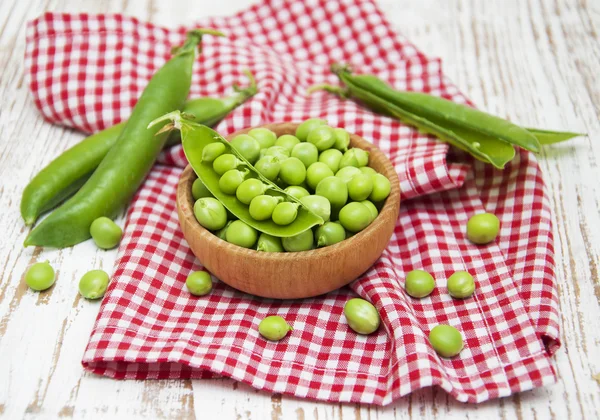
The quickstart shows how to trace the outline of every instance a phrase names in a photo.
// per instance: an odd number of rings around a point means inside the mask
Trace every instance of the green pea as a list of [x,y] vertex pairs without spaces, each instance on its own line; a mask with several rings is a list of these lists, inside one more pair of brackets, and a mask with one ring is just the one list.
[[321,162],[316,162],[308,167],[306,174],[306,180],[310,188],[314,190],[316,189],[318,184],[324,179],[328,177],[335,178],[332,170],[325,164]]
[[435,281],[432,275],[425,271],[421,270],[414,270],[409,272],[406,276],[405,283],[405,289],[407,294],[415,298],[422,298],[427,296],[431,294],[435,287]]
[[300,160],[305,166],[307,168],[317,161],[319,153],[317,148],[314,144],[310,143],[300,143],[293,147],[291,152],[291,156],[296,158]]
[[203,296],[207,294],[211,291],[213,286],[211,276],[208,272],[204,271],[197,271],[191,273],[186,280],[186,286],[188,290],[192,295],[199,296]]
[[317,186],[315,192],[316,195],[324,197],[330,202],[332,211],[337,212],[346,204],[348,197],[348,188],[342,179],[334,176],[330,176],[323,179]]
[[[226,232],[228,228],[232,222],[232,220],[229,220],[225,226],[226,227],[224,227],[216,232],[215,233],[216,236],[225,241],[226,241]],[[238,219],[233,219],[236,220]]]
[[202,151],[202,161],[210,163],[214,161],[218,157],[224,154],[226,150],[226,146],[223,143],[217,142],[206,145]]
[[349,150],[345,152],[340,161],[340,168],[350,167],[354,167],[358,168],[358,160],[352,150]]
[[261,148],[260,143],[255,139],[249,135],[245,134],[241,134],[232,139],[231,144],[242,156],[252,164],[258,160]]
[[311,229],[305,231],[293,236],[287,237],[282,238],[282,245],[285,250],[289,252],[295,252],[304,251],[312,249],[313,243],[313,233]]
[[277,179],[280,169],[281,163],[278,157],[272,156],[265,156],[260,158],[254,166],[256,170],[269,180],[273,182]]
[[339,221],[345,229],[351,232],[356,233],[366,228],[371,222],[372,215],[370,210],[363,204],[359,202],[351,202],[344,206],[339,213]]
[[356,175],[348,182],[347,186],[348,190],[348,194],[352,200],[357,201],[362,201],[367,199],[370,195],[373,189],[373,181],[372,176],[361,173]]
[[274,341],[278,341],[282,339],[287,335],[289,331],[293,331],[293,329],[285,320],[285,319],[279,316],[268,316],[260,322],[258,329],[261,335],[268,340]]
[[298,185],[302,184],[305,180],[306,176],[306,168],[302,162],[298,159],[294,157],[290,157],[282,162],[279,175],[282,181],[289,185]]
[[227,222],[227,213],[225,208],[217,199],[210,197],[205,197],[196,201],[193,209],[195,217],[202,226],[209,230],[218,230],[224,227]]
[[344,182],[348,183],[354,176],[361,173],[359,169],[355,167],[349,166],[350,167],[345,167],[340,169],[336,172],[335,176],[340,178],[345,181]]
[[208,197],[213,197],[212,193],[206,187],[199,177],[193,182],[192,187],[192,195],[194,200],[198,200],[199,198]]
[[299,205],[297,203],[287,202],[282,202],[277,204],[271,216],[274,223],[281,226],[285,226],[290,224],[296,219]]
[[289,195],[290,195],[299,200],[303,197],[310,195],[310,193],[304,188],[300,186],[290,186],[284,189],[284,191]]
[[267,233],[261,233],[258,239],[257,247],[257,251],[266,252],[284,252],[284,250],[281,242],[281,238],[266,234]]
[[350,141],[350,135],[345,129],[341,128],[334,128],[335,139],[334,148],[344,153],[348,148]]
[[336,139],[334,130],[331,127],[324,125],[317,127],[310,131],[307,137],[307,142],[311,143],[315,145],[319,151],[323,151],[331,148],[335,143]]
[[264,183],[260,180],[255,178],[251,178],[246,180],[245,180],[240,184],[236,190],[236,196],[240,202],[244,204],[249,205],[252,200],[256,197],[263,194],[269,187]]
[[276,139],[275,145],[281,147],[285,148],[288,152],[292,152],[293,148],[298,144],[300,143],[300,140],[296,137],[292,135],[288,134],[285,134]]
[[359,148],[353,148],[346,151],[343,156],[340,162],[340,168],[342,168],[350,166],[359,168],[367,165],[368,163],[369,152],[363,150]]
[[385,200],[389,195],[391,191],[391,184],[388,178],[383,175],[379,173],[373,176],[373,190],[369,196],[369,200],[375,202],[379,202]]
[[500,226],[500,222],[497,216],[491,213],[483,213],[472,216],[467,223],[467,236],[470,241],[476,244],[486,244],[495,240],[499,232]]
[[254,128],[248,132],[248,135],[256,139],[260,146],[260,149],[268,148],[274,145],[277,138],[276,134],[272,131],[266,128]]
[[90,234],[97,246],[103,249],[110,249],[116,247],[119,243],[122,236],[122,229],[110,219],[106,217],[99,217],[93,221],[90,227]]
[[80,280],[78,288],[80,293],[84,298],[92,300],[102,298],[106,292],[109,282],[109,276],[104,270],[91,270],[83,275]]
[[315,128],[319,126],[325,125],[327,123],[325,120],[314,118],[305,121],[298,125],[295,134],[298,139],[303,142],[307,141],[307,138],[310,132]]
[[271,218],[275,208],[280,202],[284,198],[265,195],[259,195],[252,199],[249,208],[249,212],[252,218],[258,221],[267,220]]
[[449,325],[440,324],[434,327],[429,334],[429,341],[434,349],[441,357],[450,358],[458,355],[463,348],[463,339],[461,333],[455,328]]
[[346,238],[346,234],[345,230],[341,224],[337,222],[327,222],[320,226],[319,226],[315,232],[315,240],[317,243],[317,247],[329,246],[342,241]]
[[364,167],[368,165],[370,153],[368,151],[358,148],[352,148],[353,151],[358,161],[359,167]]
[[377,172],[372,168],[368,166],[362,166],[364,167],[360,167],[359,169],[363,174],[370,175],[372,176],[377,174]]
[[269,148],[261,150],[261,157],[269,156],[273,156],[279,159],[280,162],[283,161],[289,157],[290,157],[290,152],[286,149],[282,147],[278,146],[273,146]]
[[[319,156],[318,161],[324,163],[331,169],[334,174],[338,172],[341,159],[343,155],[341,151],[334,149],[329,149],[322,152]],[[306,143],[309,144],[311,143]]]
[[237,245],[241,247],[250,248],[256,243],[258,234],[256,230],[240,220],[236,220],[231,223],[226,232],[226,238],[227,242]]
[[331,206],[330,202],[327,198],[317,195],[309,195],[300,199],[300,202],[305,206],[311,211],[323,219],[324,222],[329,221],[331,214]]
[[226,194],[233,195],[236,191],[239,186],[244,180],[247,171],[243,172],[235,169],[232,169],[223,174],[219,180],[219,186],[220,190]]
[[238,159],[235,155],[231,154],[223,154],[215,159],[213,162],[213,168],[215,172],[219,175],[223,175],[225,173],[230,170],[236,169],[236,168],[241,165],[245,163]]
[[54,270],[47,260],[44,262],[36,263],[31,266],[27,271],[25,275],[25,281],[28,286],[33,290],[37,291],[41,291],[45,290],[49,288],[54,284],[55,280],[55,274]]
[[378,211],[376,207],[372,202],[367,200],[364,200],[360,202],[367,207],[370,211],[372,216],[371,221],[375,220],[378,215]]
[[457,271],[451,275],[448,279],[447,284],[447,288],[450,295],[455,298],[463,299],[472,296],[475,290],[475,285],[474,280],[472,275],[465,271]]
[[376,308],[369,302],[363,299],[357,298],[352,298],[344,305],[344,314],[351,329],[360,334],[368,335],[374,332],[379,328],[380,322],[380,317]]

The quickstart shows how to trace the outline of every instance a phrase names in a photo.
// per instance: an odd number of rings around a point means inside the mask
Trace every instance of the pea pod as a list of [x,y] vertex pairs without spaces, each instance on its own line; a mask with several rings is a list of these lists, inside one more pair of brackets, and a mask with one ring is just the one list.
[[174,56],[161,67],[152,77],[135,106],[131,116],[125,125],[118,138],[87,182],[75,195],[40,223],[29,235],[24,242],[25,246],[35,245],[61,248],[71,246],[90,238],[90,226],[95,219],[104,216],[113,218],[124,208],[145,178],[167,140],[167,133],[158,126],[148,129],[148,123],[168,112],[182,107],[189,93],[196,48],[200,45],[204,34],[223,35],[215,30],[197,30],[188,32],[185,44],[174,52]]
[[[80,189],[116,142],[125,125],[125,121],[116,125],[89,136],[63,153],[44,168],[29,182],[23,193],[21,203],[21,214],[27,226],[34,223],[40,214],[55,207]],[[211,126],[219,122],[234,109],[258,92],[252,73],[246,72],[250,80],[250,85],[243,89],[234,84],[235,94],[224,98],[218,98],[204,97],[188,101],[183,108],[183,112],[194,115],[199,123]],[[167,141],[167,146],[180,142],[179,132],[172,132]]]
[[515,156],[514,147],[507,143],[492,137],[480,135],[461,128],[448,125],[443,127],[429,120],[409,112],[393,104],[366,90],[360,88],[353,84],[350,79],[343,79],[350,94],[377,111],[384,113],[405,123],[417,127],[421,131],[428,134],[432,134],[456,147],[469,153],[479,160],[489,163],[500,169]]
[[355,97],[377,112],[385,114],[416,127],[422,132],[434,135],[440,139],[471,154],[477,159],[501,168],[515,156],[514,145],[531,151],[538,152],[542,144],[549,144],[570,139],[581,134],[524,128],[502,119],[467,106],[438,97],[417,92],[398,91],[373,75],[353,75],[347,67],[334,64],[332,70],[344,84],[344,88],[328,85],[319,85],[311,87],[308,91],[325,90],[343,97]]
[[340,70],[339,77],[345,79],[351,76],[353,84],[362,89],[367,89],[374,94],[413,114],[418,115],[443,127],[446,123],[456,127],[471,131],[475,133],[499,139],[509,143],[537,153],[540,149],[540,145],[536,137],[525,129],[503,119],[478,110],[474,108],[439,97],[418,92],[404,91],[397,91],[389,85],[376,77],[371,75],[352,75],[345,70]]
[[[259,231],[277,237],[288,237],[296,235],[324,222],[322,218],[309,210],[294,197],[285,192],[274,183],[259,173],[234,147],[215,131],[206,126],[197,124],[184,119],[179,111],[175,111],[157,120],[159,122],[166,119],[173,121],[173,126],[180,130],[184,152],[191,166],[207,188],[232,214],[250,226]],[[202,154],[204,147],[215,142],[220,142],[226,146],[226,153],[235,155],[242,163],[238,169],[243,169],[247,171],[245,179],[255,178],[260,180],[269,187],[265,194],[280,197],[285,201],[299,203],[297,218],[291,224],[284,226],[277,225],[271,220],[258,221],[252,218],[248,206],[241,203],[234,194],[226,194],[219,187],[220,176],[213,168],[211,163],[202,161]]]

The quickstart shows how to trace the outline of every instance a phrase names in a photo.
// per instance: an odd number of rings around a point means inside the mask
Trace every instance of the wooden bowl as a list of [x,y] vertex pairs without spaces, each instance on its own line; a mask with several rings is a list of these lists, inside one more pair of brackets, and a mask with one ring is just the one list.
[[[377,218],[364,230],[348,239],[334,245],[309,251],[284,253],[270,253],[247,249],[231,244],[219,238],[199,224],[193,215],[193,198],[191,192],[192,183],[197,177],[190,165],[182,172],[177,191],[177,205],[180,224],[184,235],[193,253],[210,272],[222,281],[234,288],[257,296],[281,299],[306,298],[323,294],[347,285],[369,269],[386,247],[392,234],[399,214],[400,196],[398,177],[389,159],[372,144],[353,133],[350,137],[351,147],[359,147],[370,152],[369,166],[388,177],[391,182],[391,192]],[[274,131],[278,136],[295,133],[298,123],[276,123],[261,126]],[[230,140],[237,135],[245,133],[251,129],[245,129],[232,134],[226,138]]]

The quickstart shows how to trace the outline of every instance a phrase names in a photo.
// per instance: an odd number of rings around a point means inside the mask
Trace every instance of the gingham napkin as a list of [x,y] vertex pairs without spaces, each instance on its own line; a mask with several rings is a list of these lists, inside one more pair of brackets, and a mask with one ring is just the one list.
[[[248,67],[257,77],[260,93],[217,126],[222,134],[263,123],[320,117],[369,139],[391,158],[399,174],[403,197],[399,219],[389,246],[370,270],[350,286],[318,298],[292,301],[267,300],[243,294],[216,280],[212,294],[201,298],[190,296],[184,285],[187,274],[202,267],[190,251],[178,226],[174,190],[186,161],[179,146],[164,153],[131,204],[114,274],[82,360],[86,370],[117,378],[206,378],[221,374],[269,391],[322,400],[386,404],[417,389],[437,384],[460,401],[479,402],[551,383],[557,379],[549,356],[559,347],[557,297],[554,282],[552,228],[540,171],[533,155],[522,152],[501,172],[453,151],[448,159],[448,146],[386,117],[371,113],[359,105],[322,92],[307,97],[304,90],[312,84],[338,81],[329,71],[331,61],[348,63],[359,73],[375,73],[398,88],[428,92],[460,102],[468,102],[442,74],[439,60],[428,58],[393,30],[372,1],[315,2],[265,2],[231,17],[204,19],[198,26],[219,28],[230,36],[226,38],[205,37],[203,55],[197,60],[191,96],[226,94],[234,81],[243,81],[242,70]],[[47,120],[91,133],[125,119],[152,74],[169,56],[170,48],[184,40],[185,28],[169,30],[122,16],[46,14],[29,24],[26,57],[28,82],[36,105]],[[374,303],[382,316],[382,327],[372,336],[359,336],[348,328],[342,313],[345,302],[358,294]],[[468,217],[483,210],[497,214],[502,225],[498,241],[479,247],[466,241],[464,230]],[[454,359],[439,358],[426,340],[430,329],[441,322],[456,326],[466,339],[465,349]],[[436,277],[437,287],[431,296],[417,301],[403,291],[405,273],[424,268]],[[267,314],[283,315],[295,329],[284,341],[270,342],[259,337],[257,325]],[[446,292],[446,277],[463,268],[474,274],[477,288],[474,298],[454,300]]]

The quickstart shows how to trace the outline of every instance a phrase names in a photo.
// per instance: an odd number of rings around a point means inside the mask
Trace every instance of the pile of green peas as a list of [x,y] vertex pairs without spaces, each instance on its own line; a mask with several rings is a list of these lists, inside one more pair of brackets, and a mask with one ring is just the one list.
[[259,173],[284,191],[291,200],[269,192],[273,187],[259,178],[248,176],[248,168],[221,143],[214,143],[205,147],[202,153],[202,162],[212,162],[212,168],[219,176],[219,188],[224,194],[233,195],[243,204],[248,206],[250,216],[257,221],[269,220],[279,226],[288,226],[296,220],[301,205],[323,219],[325,223],[289,237],[279,237],[261,232],[233,215],[204,186],[201,179],[196,179],[192,187],[192,194],[195,200],[194,213],[199,223],[222,239],[239,246],[267,252],[303,251],[335,244],[364,229],[372,223],[390,192],[391,186],[389,179],[368,166],[369,152],[358,148],[350,148],[350,135],[345,129],[329,127],[323,119],[310,119],[299,124],[294,134],[277,135],[267,128],[255,128],[232,139],[231,144],[252,166]]

